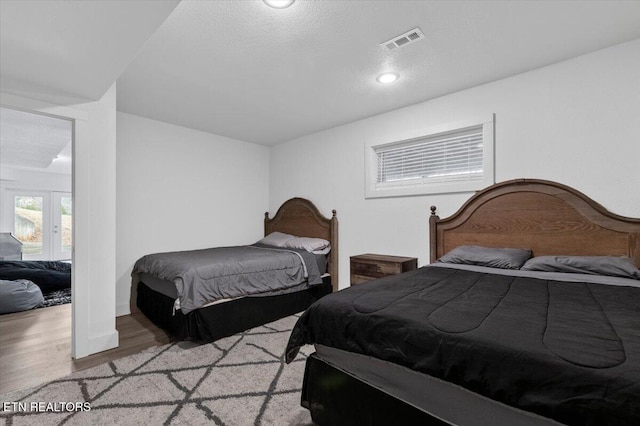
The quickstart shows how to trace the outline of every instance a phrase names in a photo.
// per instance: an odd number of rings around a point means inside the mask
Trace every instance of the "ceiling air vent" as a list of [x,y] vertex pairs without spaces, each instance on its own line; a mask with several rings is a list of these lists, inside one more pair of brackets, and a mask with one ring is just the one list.
[[424,35],[418,27],[399,36],[387,41],[380,44],[380,46],[388,50],[393,50],[400,47],[405,46],[419,40],[423,39]]

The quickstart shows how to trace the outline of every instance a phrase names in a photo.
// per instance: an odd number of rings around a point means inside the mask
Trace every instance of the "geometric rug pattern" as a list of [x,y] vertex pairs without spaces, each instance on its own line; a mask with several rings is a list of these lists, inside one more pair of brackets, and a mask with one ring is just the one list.
[[[292,328],[299,315],[294,315],[211,343],[177,342],[151,349],[88,369],[34,388],[0,396],[0,402],[23,403],[22,408],[17,404],[11,404],[8,411],[3,410],[7,405],[0,406],[0,425],[205,425],[312,425],[309,412],[300,406],[300,397],[306,357],[313,351],[311,346],[302,347],[301,355],[291,364],[284,364],[284,351]],[[90,411],[75,410],[72,404],[90,403]],[[37,406],[41,411],[29,411]]]
[[43,293],[44,301],[42,305],[38,306],[38,308],[41,308],[71,303],[72,298],[71,293],[71,289],[69,288],[45,293]]

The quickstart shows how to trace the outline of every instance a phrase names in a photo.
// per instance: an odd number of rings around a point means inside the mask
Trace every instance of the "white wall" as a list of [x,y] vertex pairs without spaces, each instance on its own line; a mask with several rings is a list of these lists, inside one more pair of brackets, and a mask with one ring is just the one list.
[[146,254],[157,252],[195,249],[219,246],[250,244],[262,237],[264,212],[268,209],[269,171],[269,148],[119,112],[117,116],[117,310],[118,315],[129,314],[131,287],[131,270],[136,260]]
[[429,133],[429,129],[440,124],[492,113],[496,113],[496,181],[525,177],[558,181],[580,190],[617,214],[640,218],[640,39],[630,42],[543,68],[304,137],[275,146],[271,150],[270,206],[272,210],[292,196],[309,197],[326,215],[335,207],[340,225],[340,285],[345,288],[349,281],[349,257],[366,251],[418,257],[420,266],[428,263],[428,218],[430,205],[437,205],[441,218],[453,214],[471,193],[364,200],[364,141],[390,142]]

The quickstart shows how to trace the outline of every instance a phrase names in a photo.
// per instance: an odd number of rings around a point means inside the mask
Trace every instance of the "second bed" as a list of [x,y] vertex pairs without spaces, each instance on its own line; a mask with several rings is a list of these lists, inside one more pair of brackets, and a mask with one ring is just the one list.
[[230,247],[147,255],[137,261],[133,271],[133,283],[137,290],[136,306],[153,322],[179,340],[213,341],[304,310],[312,303],[337,288],[338,266],[338,226],[335,209],[330,218],[324,217],[309,200],[294,197],[283,204],[272,219],[265,213],[265,238],[250,246]]

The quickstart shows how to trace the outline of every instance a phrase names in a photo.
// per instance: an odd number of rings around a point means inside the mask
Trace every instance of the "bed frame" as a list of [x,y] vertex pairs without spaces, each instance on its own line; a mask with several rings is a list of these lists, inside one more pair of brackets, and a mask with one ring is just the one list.
[[318,299],[338,288],[338,223],[335,209],[331,218],[324,217],[311,201],[301,198],[292,198],[281,205],[273,219],[269,219],[269,213],[265,212],[264,225],[265,235],[277,231],[305,237],[326,238],[331,244],[331,250],[328,261],[328,275],[323,275],[323,283],[300,291],[274,296],[246,297],[197,309],[185,315],[179,310],[172,315],[174,300],[166,295],[154,291],[141,281],[137,285],[136,305],[154,324],[166,330],[177,340],[194,340],[210,342],[302,311]]
[[[534,255],[596,255],[627,256],[635,260],[636,266],[640,266],[640,219],[623,217],[612,213],[577,190],[555,182],[535,179],[518,179],[496,184],[476,193],[451,217],[440,219],[436,214],[436,206],[431,206],[430,227],[430,258],[432,262],[459,245],[477,245],[489,247],[524,247],[532,249]],[[396,396],[384,386],[371,385],[359,379],[356,373],[362,362],[333,363],[316,352],[307,359],[301,404],[310,409],[315,422],[321,425],[346,425],[350,424],[377,425],[400,423],[407,425],[456,424],[490,425],[495,424],[543,425],[559,424],[552,420],[516,409],[473,393],[446,382],[433,388],[433,381],[426,380],[423,394],[415,398],[429,401],[426,407],[439,407],[433,411],[420,409]],[[444,413],[437,416],[433,412]]]
[[553,255],[579,255],[626,256],[634,259],[636,266],[640,266],[640,219],[628,218],[611,213],[602,206],[582,193],[565,185],[550,181],[534,179],[517,179],[493,185],[475,194],[452,216],[441,220],[436,214],[436,206],[431,206],[430,229],[430,257],[431,263],[459,245],[478,245],[488,247],[518,247],[531,249],[534,256]]
[[320,238],[330,241],[331,245],[328,262],[328,271],[331,276],[333,291],[338,291],[338,223],[336,215],[336,209],[332,210],[332,217],[328,218],[323,216],[312,202],[306,199],[296,197],[289,200],[282,204],[272,219],[269,218],[269,212],[265,212],[264,225],[264,232],[265,236],[273,232],[280,232],[298,236]]

